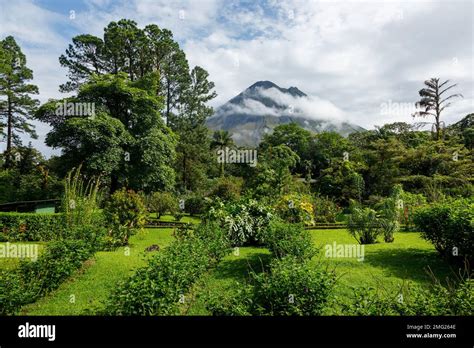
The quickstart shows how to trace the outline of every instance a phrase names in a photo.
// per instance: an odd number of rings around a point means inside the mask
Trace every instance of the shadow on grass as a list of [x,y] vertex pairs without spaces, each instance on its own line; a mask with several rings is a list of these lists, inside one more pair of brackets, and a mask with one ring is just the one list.
[[228,259],[222,260],[214,271],[213,276],[218,279],[230,279],[241,280],[245,279],[252,270],[257,273],[261,272],[269,263],[272,255],[265,253],[253,253],[255,254]]
[[433,279],[430,275],[429,268],[435,276],[441,283],[445,283],[446,277],[452,280],[456,278],[455,271],[444,261],[440,257],[436,251],[428,250],[423,250],[412,248],[407,249],[392,249],[380,250],[366,253],[364,262],[372,266],[383,268],[395,276],[404,279],[411,280],[428,284],[432,283]]

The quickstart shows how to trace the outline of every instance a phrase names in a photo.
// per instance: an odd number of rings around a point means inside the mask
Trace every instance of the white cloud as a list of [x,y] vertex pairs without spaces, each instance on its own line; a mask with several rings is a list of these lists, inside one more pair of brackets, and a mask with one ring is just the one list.
[[[370,128],[388,122],[399,121],[414,122],[409,114],[381,114],[380,105],[390,100],[402,103],[414,103],[424,80],[436,76],[459,83],[458,91],[466,96],[445,111],[447,123],[456,121],[474,109],[473,44],[472,18],[474,4],[469,1],[444,2],[438,1],[331,1],[275,0],[248,2],[215,0],[186,1],[144,0],[85,0],[85,9],[76,11],[76,19],[72,22],[65,16],[41,8],[35,2],[23,0],[16,2],[0,0],[2,5],[0,34],[17,36],[35,73],[35,82],[39,85],[42,100],[58,95],[57,86],[65,80],[65,72],[56,60],[64,52],[74,33],[89,33],[102,36],[104,27],[111,21],[126,18],[134,19],[141,26],[153,23],[172,30],[184,49],[191,65],[200,65],[209,71],[211,80],[215,82],[218,96],[211,104],[216,108],[258,80],[270,80],[283,87],[296,86],[310,96],[308,104],[297,106],[309,112],[320,112]],[[184,18],[180,18],[180,10],[184,12]]]

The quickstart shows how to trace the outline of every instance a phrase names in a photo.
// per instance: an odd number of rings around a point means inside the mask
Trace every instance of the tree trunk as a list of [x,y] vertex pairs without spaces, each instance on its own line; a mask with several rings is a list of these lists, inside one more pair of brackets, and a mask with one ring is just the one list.
[[117,191],[119,183],[118,184],[118,179],[116,175],[115,174],[111,174],[111,181],[110,190],[110,194],[112,194],[116,191]]
[[171,88],[169,79],[167,79],[167,102],[166,119],[166,125],[169,125],[170,107],[171,102],[170,100]]
[[13,126],[13,119],[11,102],[10,97],[8,97],[8,101],[7,120],[7,144],[5,154],[5,160],[4,167],[6,168],[10,168],[12,164],[12,148]]
[[186,156],[184,152],[183,153],[183,184],[184,192],[186,192],[187,187],[186,178],[187,180],[186,175]]

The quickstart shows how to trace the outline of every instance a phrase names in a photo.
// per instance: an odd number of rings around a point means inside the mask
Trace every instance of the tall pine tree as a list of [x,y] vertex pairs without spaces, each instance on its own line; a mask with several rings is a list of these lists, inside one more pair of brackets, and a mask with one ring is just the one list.
[[26,66],[26,57],[12,36],[9,36],[0,42],[0,118],[2,125],[6,132],[5,168],[10,168],[13,164],[13,145],[21,145],[21,141],[17,133],[28,133],[32,138],[37,138],[33,125],[28,122],[39,104],[39,100],[31,98],[30,94],[38,94],[38,86],[26,82],[33,79],[33,71]]

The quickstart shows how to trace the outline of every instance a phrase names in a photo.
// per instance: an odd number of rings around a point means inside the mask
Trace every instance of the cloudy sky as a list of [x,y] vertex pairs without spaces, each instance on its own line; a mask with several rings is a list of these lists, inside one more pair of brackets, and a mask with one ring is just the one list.
[[[284,88],[296,86],[324,108],[330,106],[335,113],[358,125],[369,128],[389,122],[400,121],[412,122],[409,105],[417,100],[417,93],[425,79],[432,77],[451,80],[459,85],[455,91],[465,96],[446,111],[445,120],[449,124],[474,111],[474,66],[473,55],[474,4],[471,0],[437,1],[415,0],[403,2],[396,1],[262,0],[233,1],[229,0],[196,0],[184,1],[162,0],[88,0],[76,1],[48,0],[0,0],[0,36],[13,35],[21,46],[34,73],[34,82],[40,87],[40,101],[61,97],[57,87],[66,80],[66,70],[60,67],[58,59],[75,35],[86,33],[102,36],[104,27],[111,21],[123,18],[133,19],[142,27],[150,23],[171,29],[187,55],[190,65],[200,65],[209,71],[211,80],[215,82],[218,96],[211,104],[216,108],[255,82],[261,80],[269,80]],[[48,129],[45,125],[37,125],[40,140],[33,143],[47,153],[51,153],[42,142]]]

